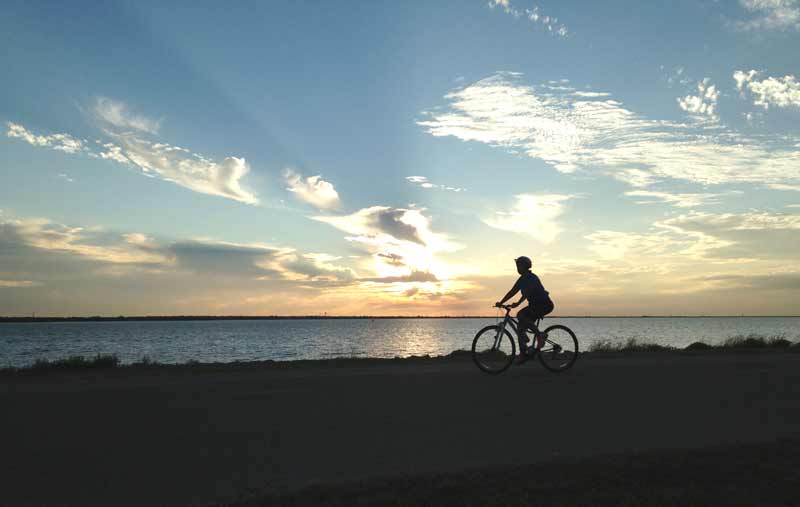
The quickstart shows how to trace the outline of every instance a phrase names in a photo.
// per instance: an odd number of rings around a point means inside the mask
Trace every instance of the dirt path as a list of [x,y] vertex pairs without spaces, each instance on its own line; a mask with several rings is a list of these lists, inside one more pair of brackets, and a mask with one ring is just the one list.
[[585,357],[567,374],[553,375],[533,363],[494,377],[479,373],[470,362],[458,361],[259,369],[244,367],[150,369],[0,378],[0,481],[4,505],[200,505],[255,493],[279,492],[313,483],[387,474],[401,474],[548,461],[648,449],[697,448],[741,442],[763,442],[800,437],[800,353],[716,354],[689,356],[670,354],[624,357]]

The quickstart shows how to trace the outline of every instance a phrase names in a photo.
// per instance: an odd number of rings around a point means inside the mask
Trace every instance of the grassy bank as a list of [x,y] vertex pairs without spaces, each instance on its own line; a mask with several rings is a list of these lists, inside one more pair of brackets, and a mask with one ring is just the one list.
[[[280,361],[271,360],[219,363],[204,363],[194,360],[179,364],[161,363],[146,357],[130,364],[123,364],[117,355],[109,354],[99,354],[93,357],[75,356],[54,360],[40,359],[30,366],[18,368],[13,367],[0,369],[0,374],[32,374],[59,371],[76,371],[142,368],[199,368],[211,369],[234,366],[261,368],[265,367],[280,368],[292,368],[312,365],[324,367],[336,367],[374,364],[419,363],[449,361],[471,361],[471,352],[467,350],[458,350],[443,356],[418,356],[387,358],[348,357],[325,359]],[[609,340],[595,342],[587,351],[583,351],[581,355],[589,355],[651,353],[688,353],[736,351],[769,351],[800,352],[800,342],[795,343],[782,336],[741,335],[733,337],[720,344],[712,345],[702,342],[695,342],[683,348],[644,342],[633,339],[620,343],[614,343]]]
[[766,336],[750,334],[751,335],[740,335],[729,338],[720,344],[712,345],[699,341],[682,348],[665,345],[643,342],[636,339],[630,339],[624,342],[614,343],[609,340],[604,340],[595,343],[589,348],[589,352],[664,352],[697,351],[757,349],[798,349],[799,343],[794,343],[782,335]]

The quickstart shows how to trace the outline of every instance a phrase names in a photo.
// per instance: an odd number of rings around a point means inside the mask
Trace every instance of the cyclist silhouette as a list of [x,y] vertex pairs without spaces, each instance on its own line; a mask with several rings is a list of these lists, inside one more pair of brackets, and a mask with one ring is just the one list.
[[515,308],[527,299],[529,305],[518,312],[517,316],[520,325],[517,330],[520,354],[517,360],[521,364],[529,358],[526,353],[528,338],[525,331],[529,328],[533,328],[536,320],[553,311],[554,305],[548,293],[544,288],[538,276],[531,271],[532,265],[532,260],[524,255],[515,259],[516,267],[520,277],[511,289],[495,306],[500,306],[516,294],[521,291],[522,295],[519,301],[510,305]]

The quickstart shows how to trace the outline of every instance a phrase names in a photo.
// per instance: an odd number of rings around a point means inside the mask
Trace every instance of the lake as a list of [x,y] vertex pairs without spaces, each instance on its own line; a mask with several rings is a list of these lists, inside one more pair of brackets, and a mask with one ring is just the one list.
[[[202,362],[315,359],[342,357],[404,357],[414,355],[443,355],[459,349],[469,349],[474,335],[480,328],[495,323],[494,318],[404,318],[400,319],[320,319],[161,321],[62,322],[52,323],[0,323],[0,367],[30,365],[37,359],[56,359],[74,355],[117,354],[124,364],[146,358],[165,363],[178,363],[194,360]],[[800,341],[800,317],[680,317],[658,318],[554,318],[545,319],[544,326],[559,323],[567,325],[577,334],[582,351],[600,340],[623,342],[631,338],[648,342],[682,347],[697,340],[712,344],[720,343],[729,337],[754,333],[766,336],[781,335],[794,342]]]

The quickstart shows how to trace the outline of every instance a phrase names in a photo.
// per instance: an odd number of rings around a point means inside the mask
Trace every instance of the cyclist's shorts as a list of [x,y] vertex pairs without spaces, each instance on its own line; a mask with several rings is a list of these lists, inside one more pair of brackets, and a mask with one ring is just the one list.
[[536,302],[520,311],[518,317],[523,317],[532,320],[538,319],[552,312],[554,308],[554,304],[550,299],[540,302]]

